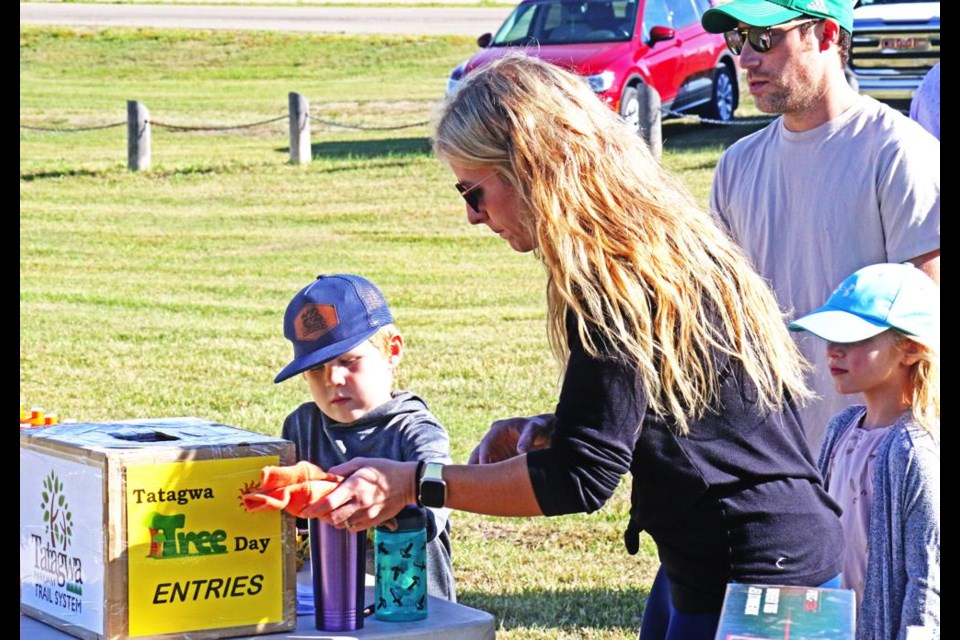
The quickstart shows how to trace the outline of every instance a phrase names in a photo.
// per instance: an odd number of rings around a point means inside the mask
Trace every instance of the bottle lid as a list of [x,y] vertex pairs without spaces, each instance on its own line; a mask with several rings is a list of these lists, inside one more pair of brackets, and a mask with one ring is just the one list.
[[[426,528],[426,514],[424,509],[413,505],[408,505],[401,510],[395,518],[397,525],[396,531],[414,531]],[[383,532],[391,532],[388,528],[380,525],[377,529]]]

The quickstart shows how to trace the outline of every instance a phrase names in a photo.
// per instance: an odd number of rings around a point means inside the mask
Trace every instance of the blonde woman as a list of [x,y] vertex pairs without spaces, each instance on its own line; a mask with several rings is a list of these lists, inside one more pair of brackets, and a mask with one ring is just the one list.
[[331,470],[350,478],[313,508],[313,514],[354,531],[375,526],[412,502],[502,516],[532,516],[595,511],[611,496],[625,472],[633,475],[632,509],[625,539],[629,552],[637,553],[639,531],[646,530],[657,543],[662,565],[646,606],[641,638],[713,638],[727,581],[818,586],[837,577],[842,536],[836,507],[826,494],[797,420],[793,402],[807,396],[801,362],[770,291],[737,248],[708,215],[698,209],[688,191],[660,168],[638,137],[594,96],[583,79],[532,58],[512,55],[474,73],[443,106],[433,147],[455,174],[470,224],[485,224],[518,252],[533,252],[546,268],[550,336],[555,352],[566,371],[554,413],[495,422],[474,456],[479,465],[415,465],[379,460],[356,460]]

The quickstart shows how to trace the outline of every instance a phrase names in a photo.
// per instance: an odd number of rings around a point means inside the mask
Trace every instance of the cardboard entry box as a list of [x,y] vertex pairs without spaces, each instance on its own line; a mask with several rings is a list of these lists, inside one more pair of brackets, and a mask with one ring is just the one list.
[[246,513],[239,496],[257,485],[262,466],[292,464],[296,457],[293,443],[194,418],[163,419],[61,425],[20,431],[20,564],[21,612],[81,638],[174,637],[196,639],[278,632],[295,628],[296,582],[294,520],[278,512]]

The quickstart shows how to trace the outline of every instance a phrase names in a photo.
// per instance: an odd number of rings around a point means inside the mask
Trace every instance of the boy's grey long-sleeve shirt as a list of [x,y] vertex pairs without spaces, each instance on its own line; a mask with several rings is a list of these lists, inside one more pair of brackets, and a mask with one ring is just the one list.
[[[369,412],[359,420],[346,424],[335,422],[319,410],[315,403],[305,403],[292,412],[283,423],[282,437],[295,443],[298,459],[307,459],[325,470],[357,457],[383,458],[400,461],[435,461],[445,463],[451,463],[449,437],[445,429],[431,413],[422,399],[409,391],[394,392],[392,399]],[[452,567],[448,517],[449,509],[427,509],[428,594],[455,602],[455,586]]]

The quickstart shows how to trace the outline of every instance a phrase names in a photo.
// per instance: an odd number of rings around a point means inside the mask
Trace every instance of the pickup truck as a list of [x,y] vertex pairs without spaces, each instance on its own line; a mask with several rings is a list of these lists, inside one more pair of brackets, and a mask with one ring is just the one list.
[[848,68],[848,76],[861,93],[869,95],[903,111],[907,111],[914,91],[930,68],[940,60],[940,2],[920,2],[905,0],[863,0],[855,7],[851,52]]

